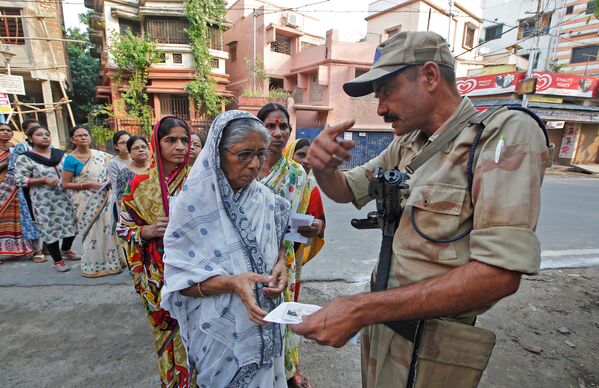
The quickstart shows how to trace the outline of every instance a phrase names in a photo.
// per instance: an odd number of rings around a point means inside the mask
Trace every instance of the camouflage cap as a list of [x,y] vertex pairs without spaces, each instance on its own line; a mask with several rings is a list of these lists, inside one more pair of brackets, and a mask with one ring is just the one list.
[[377,47],[371,69],[366,73],[343,85],[343,89],[349,96],[356,97],[363,96],[373,92],[373,82],[387,75],[391,74],[408,66],[423,64],[429,61],[454,69],[455,61],[445,40],[439,35],[433,32],[407,31],[395,34]]

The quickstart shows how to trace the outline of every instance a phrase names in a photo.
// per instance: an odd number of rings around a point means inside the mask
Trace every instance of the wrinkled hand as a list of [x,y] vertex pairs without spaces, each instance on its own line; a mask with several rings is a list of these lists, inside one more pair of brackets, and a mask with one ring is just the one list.
[[303,226],[298,228],[298,232],[303,236],[307,238],[313,238],[319,236],[323,228],[324,224],[322,220],[318,219],[314,219],[313,223],[309,226]]
[[355,147],[355,142],[350,140],[345,140],[337,141],[337,137],[354,125],[354,120],[348,120],[332,126],[327,124],[325,128],[315,139],[310,147],[306,160],[311,165],[314,170],[321,170],[327,172],[334,172],[341,163],[345,160],[351,160],[349,150]]
[[261,309],[257,303],[255,297],[254,289],[257,282],[266,283],[272,280],[271,276],[261,275],[254,273],[241,273],[243,274],[233,275],[232,279],[233,285],[233,290],[240,298],[246,307],[250,320],[255,323],[261,325],[266,323],[263,319],[267,314],[267,312]]
[[168,225],[169,217],[159,217],[156,223],[142,227],[141,234],[142,239],[146,240],[150,240],[163,237],[165,232]]
[[272,271],[271,279],[268,284],[268,287],[264,287],[263,290],[264,294],[269,298],[274,299],[278,298],[285,288],[287,284],[287,270],[284,255],[283,257],[279,256],[279,258]]
[[53,187],[57,187],[59,183],[59,179],[57,178],[53,178],[47,177],[43,179],[45,184]]
[[343,346],[361,329],[362,325],[357,321],[355,305],[351,297],[338,297],[313,314],[302,317],[302,323],[288,326],[292,331],[309,339],[314,340],[320,344],[339,348]]

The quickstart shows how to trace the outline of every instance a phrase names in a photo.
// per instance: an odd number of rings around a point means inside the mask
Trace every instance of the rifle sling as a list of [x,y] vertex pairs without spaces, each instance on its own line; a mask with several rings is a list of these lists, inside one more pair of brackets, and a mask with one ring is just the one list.
[[[416,170],[453,140],[467,127],[474,124],[480,124],[499,109],[501,106],[489,108],[486,112],[477,112],[473,114],[460,124],[454,127],[440,133],[436,139],[423,148],[421,152],[416,155],[406,167],[406,171],[412,175]],[[376,276],[373,283],[371,283],[371,291],[379,291],[386,290],[390,269],[392,257],[392,248],[393,236],[383,236],[383,240],[377,266]],[[413,320],[406,320],[404,321],[394,321],[384,322],[385,325],[409,341],[414,342],[419,325],[421,321]]]

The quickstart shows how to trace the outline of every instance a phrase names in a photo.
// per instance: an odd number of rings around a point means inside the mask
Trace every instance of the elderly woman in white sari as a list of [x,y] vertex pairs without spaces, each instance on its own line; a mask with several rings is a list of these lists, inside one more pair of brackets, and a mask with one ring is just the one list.
[[218,116],[211,126],[206,145],[193,167],[181,193],[174,199],[169,222],[164,238],[165,285],[162,290],[162,305],[179,323],[181,336],[187,350],[189,367],[198,370],[197,380],[199,387],[287,387],[282,349],[284,330],[279,324],[264,322],[263,317],[281,302],[281,294],[286,285],[286,266],[282,242],[289,216],[289,203],[256,180],[260,168],[269,155],[268,146],[270,138],[262,123],[248,112],[229,111]]

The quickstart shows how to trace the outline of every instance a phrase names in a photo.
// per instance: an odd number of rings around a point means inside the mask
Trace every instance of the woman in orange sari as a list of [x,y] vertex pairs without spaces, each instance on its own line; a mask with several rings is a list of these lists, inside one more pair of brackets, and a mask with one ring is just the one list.
[[9,167],[11,154],[10,150],[13,133],[12,128],[7,124],[0,124],[0,258],[5,257],[17,257],[25,255],[31,255],[34,250],[31,242],[23,239],[22,229],[20,219],[20,199],[18,193],[19,188],[16,183],[14,178],[14,169]]
[[133,178],[123,196],[117,232],[125,248],[136,292],[140,295],[150,323],[157,353],[162,385],[166,387],[185,387],[194,386],[193,377],[187,366],[187,355],[180,335],[178,322],[160,307],[161,298],[160,294],[164,283],[163,238],[168,222],[169,204],[181,190],[188,173],[187,165],[190,149],[190,130],[185,122],[175,117],[164,117],[155,125],[152,140],[152,146],[154,153],[154,162],[150,167]]

